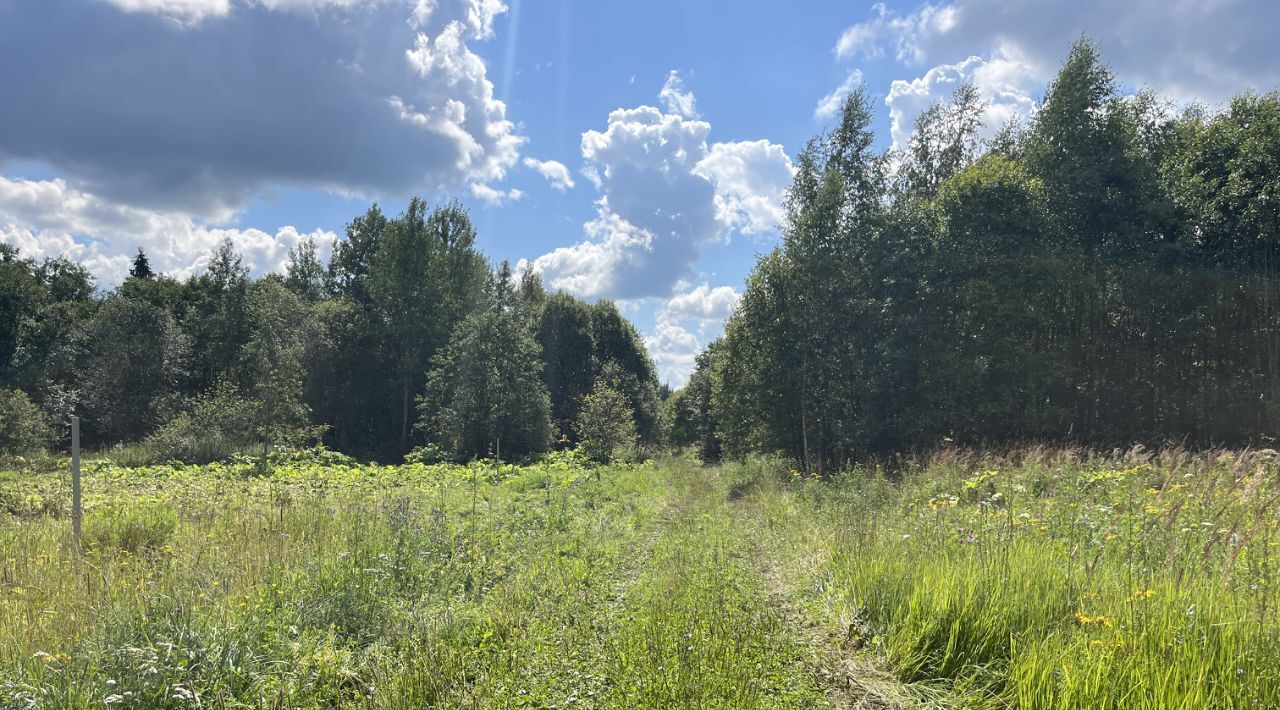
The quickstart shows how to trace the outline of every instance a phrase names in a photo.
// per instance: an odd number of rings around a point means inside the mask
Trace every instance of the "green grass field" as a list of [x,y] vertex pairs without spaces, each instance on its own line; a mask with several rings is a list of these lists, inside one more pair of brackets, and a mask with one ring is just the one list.
[[592,469],[568,455],[533,466],[359,466],[334,455],[307,455],[258,477],[251,463],[126,469],[99,462],[87,467],[83,555],[75,554],[67,512],[67,471],[0,473],[0,707],[827,707],[1280,707],[1280,533],[1277,529],[1277,462],[1270,452],[1091,456],[1075,452],[1030,450],[1002,457],[951,452],[885,469],[861,468],[823,481],[764,461],[704,468],[687,459]]

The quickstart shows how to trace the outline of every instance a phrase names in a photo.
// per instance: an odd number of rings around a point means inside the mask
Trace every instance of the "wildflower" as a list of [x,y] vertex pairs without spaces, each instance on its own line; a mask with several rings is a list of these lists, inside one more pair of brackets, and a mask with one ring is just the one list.
[[1156,596],[1157,593],[1154,589],[1148,588],[1147,589],[1139,590],[1125,599],[1127,603],[1144,600]]
[[1113,625],[1111,620],[1104,615],[1090,616],[1081,611],[1077,611],[1074,616],[1075,621],[1082,626],[1100,625],[1109,628]]

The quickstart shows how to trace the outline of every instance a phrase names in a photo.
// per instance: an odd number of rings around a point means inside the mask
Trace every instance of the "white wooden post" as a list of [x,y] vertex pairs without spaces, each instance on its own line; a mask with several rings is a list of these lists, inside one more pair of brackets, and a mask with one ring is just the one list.
[[80,548],[82,519],[81,481],[80,458],[80,422],[78,416],[71,416],[71,436],[72,458],[71,470],[72,480],[72,520],[74,540],[77,550]]

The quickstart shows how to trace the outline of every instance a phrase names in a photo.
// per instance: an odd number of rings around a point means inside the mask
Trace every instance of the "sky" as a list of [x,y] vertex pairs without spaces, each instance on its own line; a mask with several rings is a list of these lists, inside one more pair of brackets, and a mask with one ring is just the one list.
[[469,209],[487,256],[537,269],[547,285],[591,300],[613,298],[643,333],[662,380],[679,387],[688,376],[698,351],[721,332],[756,258],[777,244],[794,154],[831,122],[844,94],[861,83],[873,97],[880,148],[905,145],[915,116],[964,81],[973,81],[988,104],[985,131],[1031,115],[1072,42],[1084,34],[1096,41],[1124,87],[1153,89],[1175,103],[1219,107],[1236,92],[1280,88],[1273,34],[1280,22],[1277,0],[939,0],[933,3],[775,2],[664,0],[631,3],[561,0],[0,0],[0,238],[30,257],[66,255],[88,265],[104,289],[121,282],[138,247],[146,251],[154,267],[179,277],[201,272],[217,242],[230,237],[257,275],[283,270],[290,248],[310,237],[326,256],[349,222],[374,202],[397,215],[415,193],[436,204],[457,198]]

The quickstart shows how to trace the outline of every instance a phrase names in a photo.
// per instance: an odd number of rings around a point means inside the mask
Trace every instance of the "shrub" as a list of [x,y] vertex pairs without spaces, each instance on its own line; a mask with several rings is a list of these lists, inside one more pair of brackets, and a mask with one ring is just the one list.
[[211,390],[196,397],[189,408],[176,414],[144,441],[141,448],[147,463],[156,463],[169,460],[178,460],[190,463],[204,463],[225,459],[242,450],[250,448],[254,440],[252,404],[241,396],[234,386],[221,382]]
[[636,442],[636,428],[631,409],[626,399],[621,393],[602,382],[584,398],[575,428],[578,435],[582,452],[595,461],[609,462],[616,456],[632,450]]
[[13,389],[0,389],[0,456],[6,455],[10,456],[30,453],[44,449],[52,442],[53,432],[43,413],[28,397],[24,391]]

